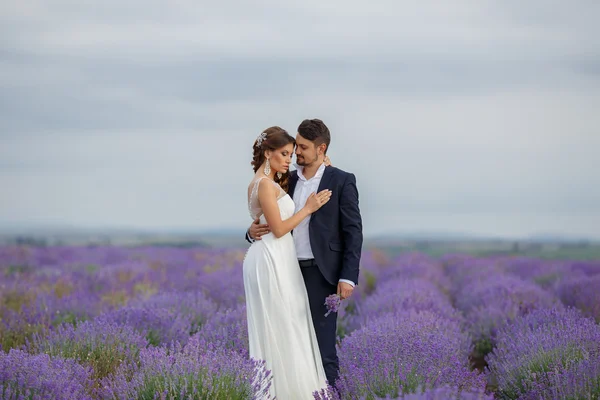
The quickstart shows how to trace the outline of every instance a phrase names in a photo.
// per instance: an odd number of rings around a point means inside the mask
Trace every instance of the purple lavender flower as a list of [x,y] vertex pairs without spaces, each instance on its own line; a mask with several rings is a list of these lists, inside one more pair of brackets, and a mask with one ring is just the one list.
[[484,389],[474,389],[460,390],[459,388],[451,386],[445,386],[427,390],[421,390],[419,393],[407,394],[399,398],[403,400],[493,400],[494,396],[491,394],[486,394]]
[[570,267],[569,263],[562,261],[536,259],[525,257],[508,257],[499,259],[496,261],[503,266],[506,271],[517,276],[522,279],[536,284],[545,289],[551,289],[564,275],[569,275],[573,272]]
[[140,368],[134,372],[132,378],[128,378],[127,371],[120,373],[113,379],[103,381],[103,397],[107,399],[138,398],[180,398],[237,399],[270,398],[268,393],[271,382],[270,372],[266,370],[264,361],[251,360],[233,351],[215,346],[203,340],[201,336],[195,334],[183,348],[177,343],[168,347],[155,347],[142,350],[140,354]]
[[13,349],[6,353],[0,352],[0,398],[7,400],[34,399],[91,399],[93,383],[91,377],[91,369],[80,365],[74,360],[56,357],[52,358],[46,354],[29,354],[23,351]]
[[487,276],[480,276],[476,279],[459,281],[455,294],[455,303],[458,308],[465,313],[475,345],[475,351],[474,356],[479,362],[483,362],[483,357],[494,347],[496,331],[519,316],[541,308],[560,307],[561,305],[557,297],[531,282],[525,281],[509,274],[492,269],[487,271]]
[[[574,309],[539,309],[517,319],[500,330],[497,337],[497,348],[487,356],[490,378],[497,381],[499,395],[509,398],[595,398],[589,394],[599,394],[600,380],[600,326],[591,319],[583,317],[579,311]],[[572,393],[567,397],[561,397],[556,393]]]
[[420,387],[431,388],[447,384],[458,385],[460,389],[479,388],[485,387],[484,379],[475,372],[470,371],[468,364],[468,356],[471,350],[470,339],[461,329],[460,325],[432,312],[409,310],[395,314],[392,319],[388,314],[371,321],[345,338],[342,342],[338,353],[340,358],[340,378],[336,384],[343,398],[359,398],[363,396],[398,396],[402,393],[414,392]]
[[450,283],[447,275],[444,270],[443,264],[427,255],[419,253],[411,253],[401,255],[396,258],[390,263],[385,266],[380,268],[378,279],[379,282],[386,282],[392,280],[403,280],[422,279],[430,282],[439,288],[440,290],[445,291],[449,289]]
[[388,318],[393,318],[393,314],[409,310],[422,311],[429,311],[464,325],[464,319],[460,313],[452,307],[450,300],[439,288],[431,282],[419,278],[415,279],[409,278],[407,279],[393,279],[379,285],[373,294],[357,304],[355,313],[347,317],[349,330],[356,329],[363,325],[367,324],[370,319],[375,319],[391,313]]
[[219,308],[217,304],[202,293],[198,291],[192,291],[190,292],[161,292],[147,299],[142,299],[132,302],[132,306],[150,310],[161,309],[166,309],[180,318],[186,320],[189,325],[189,335],[193,335],[216,313]]
[[232,350],[247,356],[249,351],[248,346],[248,330],[245,304],[243,304],[231,309],[227,309],[219,311],[209,318],[196,335],[207,343]]
[[51,355],[74,359],[85,365],[91,366],[94,371],[94,378],[100,378],[110,375],[122,364],[126,364],[128,368],[134,368],[138,361],[140,350],[148,346],[147,341],[129,325],[120,325],[100,319],[83,322],[76,327],[72,325],[62,325],[45,337],[36,334],[29,346],[29,352],[39,352]]
[[145,307],[141,308],[129,307],[125,307],[118,310],[100,316],[96,319],[105,323],[111,323],[119,325],[128,325],[145,337],[150,345],[157,346],[161,344],[166,344],[172,341],[178,341],[183,344],[188,340],[191,322],[187,320],[181,315],[164,308],[159,308],[153,309]]
[[589,399],[595,399],[600,398],[600,363],[598,359],[584,359],[577,363],[572,363],[568,365],[563,369],[555,368],[547,373],[547,383],[538,384],[536,392],[540,398],[557,400],[582,398]]
[[600,323],[600,274],[589,276],[578,276],[571,278],[567,278],[559,283],[557,289],[557,293],[564,304],[568,306],[572,306],[578,308],[586,315],[594,318]]
[[595,276],[600,274],[600,261],[597,260],[593,261],[575,261],[570,263],[569,267],[572,272],[581,272],[589,276]]
[[45,314],[41,314],[36,308],[28,307],[19,312],[16,312],[11,310],[5,311],[3,316],[0,316],[0,349],[7,351],[12,348],[21,349],[31,340],[34,335],[46,335],[50,328],[50,318]]
[[341,297],[337,294],[332,294],[325,299],[325,303],[324,303],[327,309],[325,316],[326,317],[332,313],[337,313],[340,307],[342,302]]
[[197,284],[207,295],[217,303],[228,308],[232,308],[245,303],[243,283],[241,266],[234,268],[222,268],[202,275]]
[[[382,397],[364,396],[359,399],[363,400],[388,400],[392,399],[403,400],[493,400],[494,396],[491,394],[486,394],[484,389],[474,389],[460,390],[459,388],[451,386],[443,386],[438,388],[428,389],[419,388],[416,393],[412,393],[401,395],[398,397],[394,397],[390,396]],[[330,390],[323,390],[320,392],[314,394],[315,400],[339,400],[340,398],[336,393]],[[402,391],[400,388],[399,390],[400,394]]]

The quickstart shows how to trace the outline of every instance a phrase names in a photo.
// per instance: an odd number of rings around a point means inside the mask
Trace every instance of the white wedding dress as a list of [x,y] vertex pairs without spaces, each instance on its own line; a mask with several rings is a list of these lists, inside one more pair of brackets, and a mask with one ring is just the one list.
[[[312,393],[326,387],[326,377],[323,367],[311,316],[306,288],[298,262],[293,238],[290,232],[278,239],[270,232],[251,245],[246,254],[243,264],[243,275],[247,309],[249,351],[252,358],[264,360],[273,377],[270,394],[280,400],[313,399]],[[263,179],[267,179],[279,188],[278,203],[282,220],[288,219],[294,214],[295,208],[293,200],[278,184],[266,177],[260,177],[253,182],[249,203],[249,208],[252,219],[260,218],[262,223],[266,223],[258,201],[258,192],[259,182]]]

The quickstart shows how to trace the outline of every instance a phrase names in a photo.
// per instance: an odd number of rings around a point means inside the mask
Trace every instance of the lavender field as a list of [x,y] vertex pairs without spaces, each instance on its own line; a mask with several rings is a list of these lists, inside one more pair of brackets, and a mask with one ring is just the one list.
[[[244,250],[185,249],[158,247],[56,247],[44,248],[8,246],[0,248],[0,399],[262,399],[272,377],[261,361],[248,359],[242,266]],[[558,261],[508,257],[479,258],[463,255],[447,255],[437,259],[421,254],[406,254],[391,259],[382,251],[372,250],[363,254],[360,281],[352,299],[344,304],[339,316],[339,349],[341,376],[336,386],[344,399],[600,399],[600,261]],[[314,395],[318,399],[339,398],[331,391]]]

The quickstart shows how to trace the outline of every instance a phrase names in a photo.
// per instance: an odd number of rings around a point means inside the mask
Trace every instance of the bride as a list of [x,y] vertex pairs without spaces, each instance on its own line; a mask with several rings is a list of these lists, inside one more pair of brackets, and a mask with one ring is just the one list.
[[306,289],[298,262],[291,232],[303,219],[308,217],[329,201],[332,192],[327,190],[311,194],[303,208],[294,215],[295,205],[287,190],[290,165],[296,140],[281,128],[274,126],[260,134],[254,144],[254,155],[252,163],[255,174],[248,188],[249,210],[253,220],[260,217],[262,223],[270,224],[271,232],[252,244],[246,254],[243,265],[243,275],[246,300],[249,343],[249,351],[252,358],[265,360],[267,368],[271,370],[273,378],[270,395],[279,399],[313,399],[312,393],[326,387],[326,378],[312,321]]

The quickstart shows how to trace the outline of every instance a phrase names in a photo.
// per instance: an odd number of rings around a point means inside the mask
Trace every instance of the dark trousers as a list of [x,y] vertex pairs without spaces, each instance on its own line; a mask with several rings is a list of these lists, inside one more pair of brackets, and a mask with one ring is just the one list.
[[314,262],[300,261],[301,271],[305,282],[314,326],[324,369],[329,384],[333,386],[338,377],[339,371],[339,362],[336,350],[337,322],[337,313],[332,313],[325,318],[327,310],[324,303],[326,297],[337,292],[337,285],[331,285],[322,275],[318,267]]

